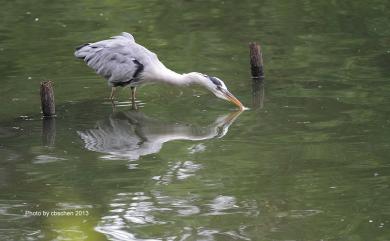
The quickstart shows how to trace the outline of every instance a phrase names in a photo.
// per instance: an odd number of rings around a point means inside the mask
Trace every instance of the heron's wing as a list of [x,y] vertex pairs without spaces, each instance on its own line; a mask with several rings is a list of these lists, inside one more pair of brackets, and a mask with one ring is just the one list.
[[105,77],[114,85],[119,85],[137,78],[144,68],[144,63],[153,58],[157,58],[154,53],[151,52],[135,42],[133,37],[127,33],[123,33],[122,35],[113,37],[110,39],[84,45],[76,49],[75,56],[84,59],[88,66],[95,70],[99,74]]
[[84,59],[88,66],[95,70],[99,74],[103,76],[107,79],[113,84],[117,84],[120,85],[121,83],[128,82],[136,78],[140,73],[143,69],[143,64],[129,54],[125,47],[121,46],[117,46],[119,47],[104,48],[94,51],[90,54]]
[[89,55],[93,54],[93,53],[102,49],[107,49],[114,48],[120,46],[134,45],[135,41],[132,35],[128,33],[123,33],[120,35],[111,37],[110,39],[97,42],[84,44],[76,48],[75,55],[78,58],[84,59]]

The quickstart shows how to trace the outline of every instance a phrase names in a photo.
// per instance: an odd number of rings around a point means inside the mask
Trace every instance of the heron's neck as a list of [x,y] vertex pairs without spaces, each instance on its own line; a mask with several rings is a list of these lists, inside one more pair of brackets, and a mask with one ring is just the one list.
[[160,76],[157,78],[162,82],[173,85],[184,86],[196,83],[197,82],[195,78],[188,74],[180,74],[167,68],[164,65],[163,68],[160,69],[158,74],[156,75]]

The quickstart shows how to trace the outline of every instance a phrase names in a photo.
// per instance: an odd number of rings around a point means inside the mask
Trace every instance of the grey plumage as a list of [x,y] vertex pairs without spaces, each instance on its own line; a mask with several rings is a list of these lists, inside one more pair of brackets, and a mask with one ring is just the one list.
[[115,97],[116,86],[120,86],[131,85],[131,98],[134,108],[136,108],[135,101],[135,87],[143,84],[152,83],[164,83],[179,86],[187,86],[195,84],[200,85],[213,93],[217,97],[232,102],[242,110],[245,108],[240,101],[230,93],[223,81],[215,77],[211,77],[197,72],[193,72],[182,74],[177,73],[169,69],[162,63],[158,60],[157,55],[140,45],[136,43],[132,35],[128,33],[122,33],[121,35],[112,37],[110,39],[92,43],[85,44],[77,48],[75,52],[76,57],[84,60],[88,66],[95,70],[99,74],[106,78],[112,87],[111,94],[109,98],[113,101]]
[[93,69],[100,75],[106,78],[112,86],[123,86],[129,84],[136,86],[142,79],[142,72],[147,68],[147,64],[154,61],[158,61],[157,56],[152,52],[140,45],[136,43],[132,35],[128,33],[122,33],[121,35],[113,37],[109,39],[93,43],[84,44],[76,49],[75,54],[76,57],[84,60],[87,65]]

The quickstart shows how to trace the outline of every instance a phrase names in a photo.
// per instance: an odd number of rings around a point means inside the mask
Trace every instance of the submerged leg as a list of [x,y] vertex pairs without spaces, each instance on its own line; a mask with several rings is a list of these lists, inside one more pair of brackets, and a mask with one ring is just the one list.
[[111,92],[109,99],[112,101],[114,101],[116,92],[116,87],[112,87]]

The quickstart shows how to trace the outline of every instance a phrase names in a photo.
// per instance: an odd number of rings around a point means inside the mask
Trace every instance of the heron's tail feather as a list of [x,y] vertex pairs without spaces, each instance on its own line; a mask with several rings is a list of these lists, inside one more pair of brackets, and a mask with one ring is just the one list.
[[90,43],[86,43],[84,44],[83,44],[77,47],[76,50],[76,51],[81,49],[86,46],[90,45]]
[[86,44],[81,45],[78,47],[77,47],[75,52],[74,53],[75,57],[82,59],[84,59],[89,52],[90,48],[90,46],[89,48],[90,43],[86,43]]

